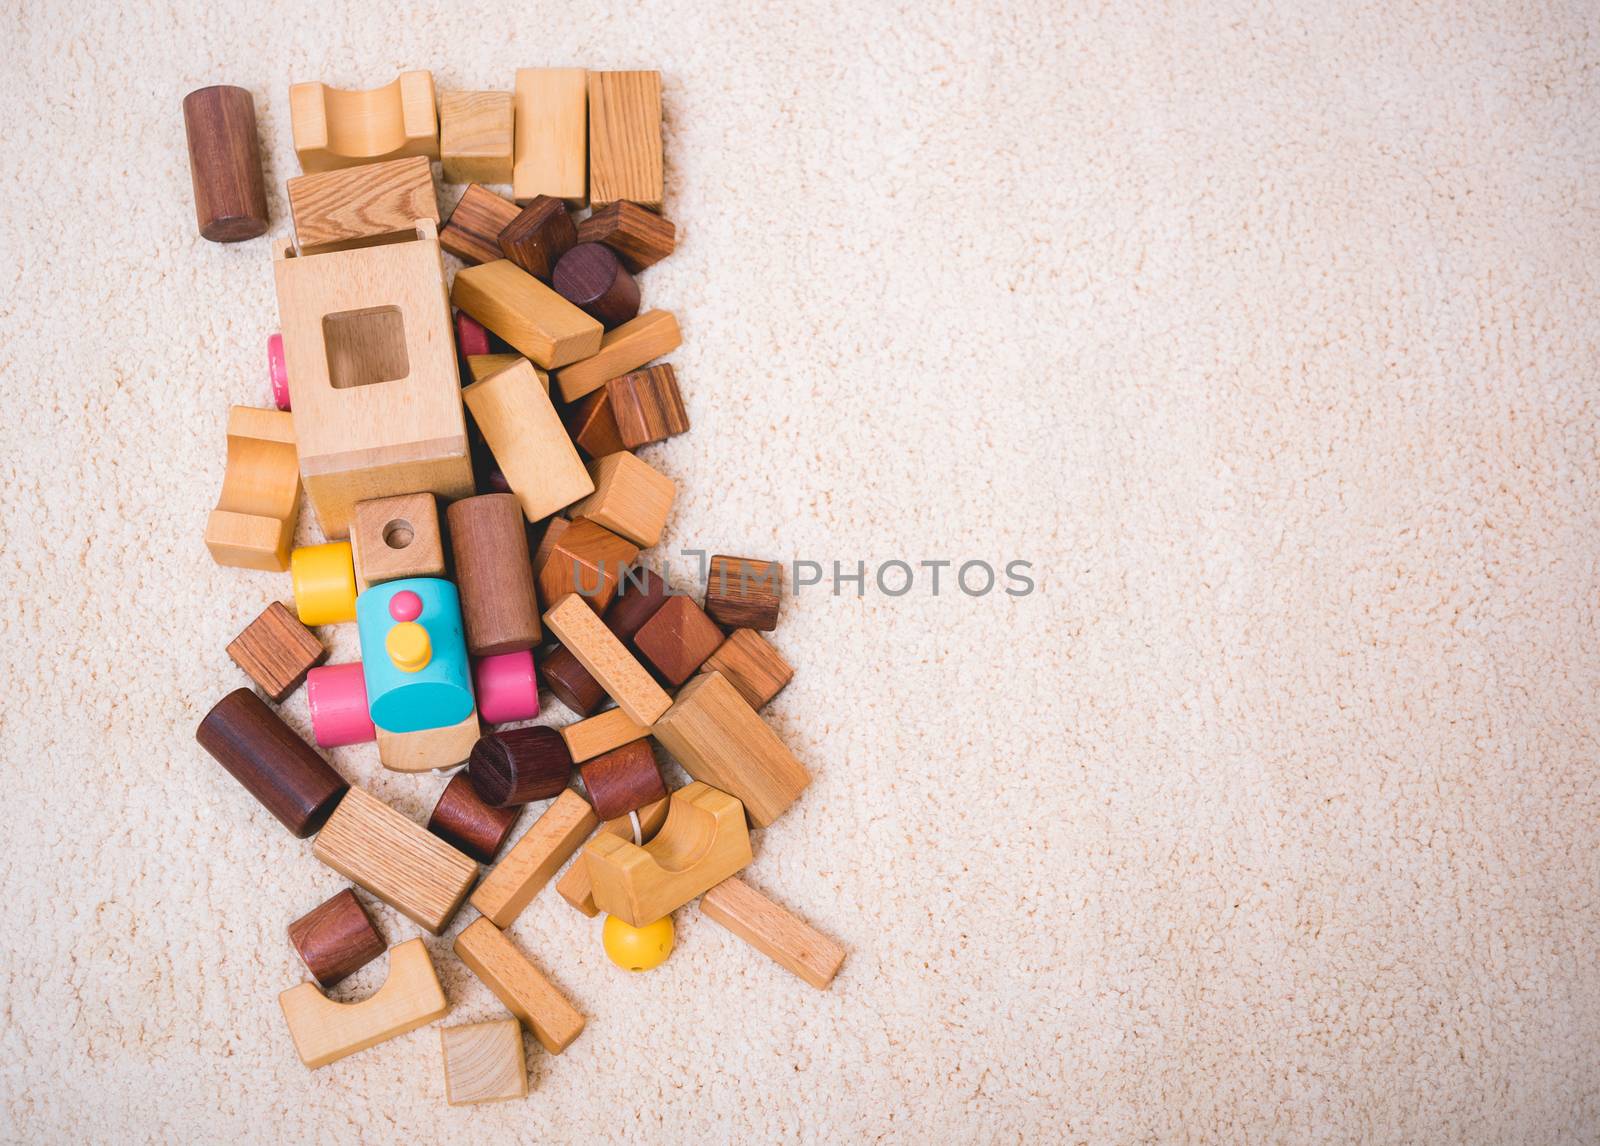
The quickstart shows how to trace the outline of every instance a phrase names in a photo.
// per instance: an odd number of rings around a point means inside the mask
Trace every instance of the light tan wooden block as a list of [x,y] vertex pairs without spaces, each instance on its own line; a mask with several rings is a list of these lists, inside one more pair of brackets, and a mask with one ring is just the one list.
[[658,309],[645,312],[604,334],[598,349],[554,372],[554,380],[564,402],[573,402],[595,390],[614,378],[620,377],[677,348],[681,343],[681,333],[676,319],[670,312]]
[[479,869],[474,861],[359,787],[352,785],[314,841],[313,855],[432,933],[440,934],[467,896]]
[[736,798],[698,781],[670,794],[667,820],[653,839],[641,847],[614,834],[597,834],[584,846],[583,857],[592,885],[596,908],[639,927],[661,918],[745,867],[753,858],[744,809]]
[[707,891],[699,902],[703,913],[814,987],[825,990],[838,972],[846,953],[842,946],[737,878],[730,878]]
[[515,162],[512,180],[514,198],[524,203],[541,194],[565,200],[574,210],[588,205],[587,134],[587,95],[586,74],[583,69],[517,69],[515,84],[516,123]]
[[292,413],[302,479],[326,538],[346,538],[355,505],[360,501],[426,490],[452,500],[474,492],[450,312],[443,287],[443,266],[434,221],[423,219],[416,222],[416,239],[369,248],[298,257],[286,239],[274,249],[274,265],[286,367],[293,400]]
[[547,978],[488,919],[480,918],[468,926],[456,939],[454,949],[457,955],[534,1034],[549,1053],[559,1054],[576,1038],[585,1025],[585,1019]]
[[515,1019],[505,1019],[446,1028],[440,1030],[447,1103],[453,1106],[471,1105],[526,1097],[528,1092],[526,1064],[520,1023]]
[[347,1005],[328,999],[314,982],[305,982],[280,994],[279,1001],[299,1058],[308,1068],[317,1068],[421,1027],[445,1015],[450,1008],[423,941],[418,937],[389,949],[389,974],[384,986],[365,1000]]
[[654,71],[588,72],[589,124],[589,191],[591,205],[598,210],[621,198],[659,211],[664,201],[660,74]]
[[594,830],[598,821],[591,806],[578,792],[569,788],[560,794],[486,876],[471,897],[471,905],[498,927],[509,927],[537,893]]
[[397,734],[374,725],[380,761],[387,770],[405,773],[417,773],[454,767],[466,761],[481,732],[478,714],[474,711],[456,725]]
[[229,411],[227,430],[227,466],[217,507],[210,513],[204,536],[208,550],[219,565],[281,572],[289,568],[289,555],[299,511],[300,477],[292,415],[283,411],[234,406]]
[[435,94],[431,71],[403,72],[393,83],[371,90],[342,90],[316,82],[292,84],[289,91],[291,126],[294,147],[304,172],[311,173],[409,156],[439,157]]
[[[512,353],[467,356],[466,361],[468,369],[469,383],[481,381],[521,361],[528,361],[523,355]],[[544,375],[548,393],[548,375]]]
[[287,192],[300,254],[307,255],[374,245],[399,238],[414,237],[416,219],[431,219],[436,225],[440,218],[428,158],[417,156],[295,177],[287,180]]
[[577,593],[569,593],[547,611],[544,619],[546,625],[635,724],[650,726],[671,707],[671,699]]
[[444,180],[453,183],[483,183],[504,184],[512,182],[514,104],[510,92],[479,92],[445,91],[440,93],[440,155]]
[[615,708],[562,727],[560,732],[575,763],[581,763],[648,735],[650,729],[635,722],[621,708]]
[[589,462],[587,471],[593,485],[594,493],[573,507],[572,516],[586,518],[643,547],[650,547],[659,541],[675,497],[676,487],[673,481],[630,452],[622,451]]
[[654,723],[652,732],[691,776],[727,791],[741,799],[753,825],[764,828],[783,813],[811,781],[807,771],[730,683],[718,672],[707,672],[693,679],[679,691],[671,709]]
[[594,485],[549,396],[546,381],[530,361],[521,358],[508,367],[466,387],[462,396],[496,461],[530,522],[545,518],[593,492]]
[[446,565],[437,504],[433,493],[421,492],[364,501],[355,506],[349,538],[358,593],[376,584],[413,577],[445,577]]
[[542,368],[551,369],[591,357],[600,349],[604,332],[601,324],[509,260],[501,259],[462,269],[456,276],[451,292],[451,302]]
[[[636,836],[633,816],[625,816],[602,823],[598,830],[641,845],[652,840],[665,820],[670,806],[670,796],[649,804],[637,811],[638,827]],[[585,915],[592,918],[599,913],[594,898],[587,863],[581,858],[567,868],[555,885],[556,893]]]

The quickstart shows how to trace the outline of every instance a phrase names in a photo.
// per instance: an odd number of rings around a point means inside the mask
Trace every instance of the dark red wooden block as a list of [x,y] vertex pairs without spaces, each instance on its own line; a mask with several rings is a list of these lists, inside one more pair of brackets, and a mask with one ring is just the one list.
[[573,762],[564,740],[556,729],[544,725],[491,733],[481,737],[473,749],[466,770],[476,794],[491,808],[505,808],[555,796],[565,789],[570,779]]
[[346,888],[288,926],[289,938],[313,978],[324,988],[330,988],[383,953],[387,949],[384,941],[352,890]]
[[574,246],[562,256],[555,267],[551,284],[558,293],[610,329],[633,318],[638,314],[640,299],[638,284],[622,265],[614,252],[602,245],[590,243]]
[[621,746],[587,762],[580,767],[580,773],[597,815],[603,820],[616,819],[665,797],[667,793],[649,739],[640,739]]
[[489,806],[477,795],[466,772],[457,773],[446,786],[434,808],[427,825],[429,831],[480,862],[489,865],[509,835],[520,814],[520,806],[497,808]]
[[243,687],[228,694],[204,717],[196,731],[196,741],[298,838],[305,838],[318,831],[348,789],[348,784],[253,691]]

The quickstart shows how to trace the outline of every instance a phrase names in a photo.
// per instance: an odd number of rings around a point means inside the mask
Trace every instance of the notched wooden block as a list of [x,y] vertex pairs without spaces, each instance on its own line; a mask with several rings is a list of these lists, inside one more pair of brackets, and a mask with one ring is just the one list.
[[437,223],[440,218],[428,158],[417,156],[295,177],[287,181],[287,192],[300,254],[307,255],[363,247],[415,236],[415,220],[429,219]]
[[[641,846],[652,840],[665,821],[670,803],[670,797],[664,797],[632,814],[604,822],[597,830]],[[594,901],[587,863],[580,858],[569,866],[555,885],[556,893],[582,913],[592,919],[599,913]]]
[[310,669],[323,662],[329,652],[314,635],[280,602],[274,601],[227,646],[226,652],[275,703],[281,703],[305,678]]
[[304,172],[310,173],[411,156],[439,157],[438,132],[434,85],[430,71],[421,70],[402,73],[392,84],[369,90],[341,90],[316,82],[292,84],[289,90],[292,142]]
[[449,1006],[423,941],[419,937],[390,948],[388,980],[376,993],[357,1003],[345,1004],[328,999],[314,983],[303,983],[280,994],[279,1002],[300,1060],[309,1068],[321,1067],[432,1022],[448,1012]]
[[467,187],[439,234],[440,245],[447,251],[471,265],[496,261],[503,257],[497,240],[501,230],[517,217],[518,209],[515,204],[474,182]]
[[484,183],[509,184],[512,178],[513,156],[513,98],[510,92],[479,92],[445,91],[440,93],[440,157],[445,180],[454,183]]
[[631,201],[619,200],[595,212],[578,226],[578,241],[602,243],[615,251],[627,269],[636,274],[671,254],[675,248],[675,225],[655,212]]
[[231,406],[227,426],[227,467],[219,500],[208,519],[204,540],[214,560],[221,565],[281,572],[289,567],[289,552],[298,517],[301,482],[293,415],[283,411]]
[[754,710],[762,709],[793,678],[793,669],[771,643],[755,630],[741,628],[734,630],[722,644],[703,662],[702,671],[719,671]]
[[440,1030],[447,1103],[454,1107],[523,1098],[528,1094],[526,1066],[520,1024],[514,1018],[445,1028]]

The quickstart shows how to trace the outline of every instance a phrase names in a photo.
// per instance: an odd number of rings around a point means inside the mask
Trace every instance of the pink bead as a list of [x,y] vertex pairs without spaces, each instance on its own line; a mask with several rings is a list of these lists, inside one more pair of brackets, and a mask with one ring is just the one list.
[[490,354],[490,349],[488,330],[464,312],[457,311],[455,316],[456,332],[459,353],[464,357]]
[[532,651],[523,650],[474,660],[474,682],[479,715],[485,721],[492,724],[504,723],[537,717],[539,711],[538,688]]
[[306,687],[314,737],[318,745],[325,748],[372,741],[377,735],[370,717],[363,671],[360,661],[343,664],[322,666],[311,669],[306,678]]
[[268,352],[269,372],[274,402],[279,410],[287,411],[291,408],[286,366],[281,333],[273,333],[268,340]]
[[418,594],[409,590],[403,590],[394,594],[389,603],[389,612],[391,617],[398,622],[407,622],[414,621],[419,617],[422,610],[422,601]]

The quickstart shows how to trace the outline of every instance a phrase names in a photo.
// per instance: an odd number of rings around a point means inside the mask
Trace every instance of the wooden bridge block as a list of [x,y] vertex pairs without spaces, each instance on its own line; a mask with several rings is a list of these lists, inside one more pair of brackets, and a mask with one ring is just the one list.
[[544,617],[547,627],[634,722],[646,726],[654,724],[672,705],[671,699],[583,600],[578,594],[569,594],[549,609]]
[[578,226],[578,241],[603,243],[615,251],[627,269],[636,274],[671,254],[675,247],[675,225],[657,213],[630,201],[618,200],[595,212]]
[[227,653],[274,703],[281,703],[305,678],[310,669],[323,662],[329,651],[281,602],[274,601],[226,647]]
[[512,181],[514,97],[508,92],[479,92],[445,91],[440,93],[440,156],[444,178],[447,182],[508,184]]
[[588,205],[587,89],[584,69],[517,69],[515,84],[516,116],[513,197],[522,203],[542,194],[564,200],[575,209]]
[[462,390],[462,397],[529,522],[535,522],[562,509],[592,492],[593,484],[550,399],[544,380],[531,363],[524,359]]
[[660,210],[663,200],[660,74],[654,71],[589,72],[588,76],[589,126],[589,193],[591,205],[598,210],[622,198],[654,210]]
[[458,271],[450,294],[451,302],[541,367],[548,370],[595,356],[602,346],[603,328],[601,324],[509,260],[501,259]]
[[440,218],[429,161],[422,155],[295,177],[287,180],[287,193],[301,256],[362,247],[414,235],[416,219],[429,219],[437,224]]
[[392,84],[369,90],[341,90],[316,82],[292,84],[289,91],[291,127],[294,147],[304,172],[311,173],[411,156],[439,157],[438,134],[434,87],[430,71],[403,72]]
[[517,216],[518,210],[515,204],[475,183],[468,186],[439,234],[441,247],[470,264],[493,262],[503,257],[498,242],[499,232]]
[[702,671],[716,671],[721,673],[753,709],[760,710],[792,679],[794,670],[771,643],[755,630],[740,628],[733,631],[702,665]]
[[303,983],[282,993],[278,999],[300,1060],[309,1068],[318,1068],[418,1028],[447,1014],[449,1006],[423,941],[419,937],[397,945],[389,950],[389,976],[383,987],[366,999],[349,1005],[329,1000],[313,982]]
[[554,380],[564,402],[573,402],[599,388],[613,378],[619,377],[671,352],[681,344],[681,333],[675,317],[669,312],[657,309],[645,312],[604,334],[597,348],[569,361],[573,363],[555,371]]
[[822,990],[828,988],[847,954],[842,946],[737,878],[730,878],[707,891],[699,901],[702,913],[727,929],[812,986]]
[[458,956],[535,1035],[548,1052],[559,1055],[578,1035],[585,1025],[585,1019],[547,978],[487,919],[480,918],[468,926],[456,939],[454,949]]
[[[670,803],[670,796],[638,809],[636,813],[603,822],[597,831],[642,845],[652,840],[665,821]],[[567,868],[555,885],[556,892],[576,909],[592,919],[599,913],[594,899],[586,861],[581,858]],[[635,818],[639,830],[635,834]]]
[[532,899],[594,830],[598,821],[590,805],[580,794],[570,788],[563,791],[489,873],[472,895],[471,904],[485,917],[501,928],[509,927]]
[[444,1066],[447,1104],[454,1106],[472,1105],[527,1097],[528,1087],[521,1026],[514,1018],[444,1028],[440,1032]]
[[298,516],[301,484],[293,415],[283,411],[231,406],[227,425],[227,466],[220,498],[207,523],[204,540],[214,560],[220,565],[274,571],[287,570],[290,549]]
[[643,547],[653,546],[660,540],[676,493],[676,484],[633,453],[621,452],[604,456],[589,463],[587,471],[593,485],[593,493],[572,507],[572,516],[586,518]]

